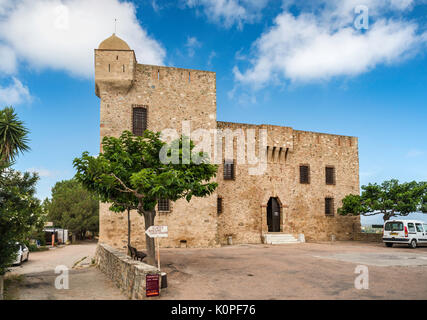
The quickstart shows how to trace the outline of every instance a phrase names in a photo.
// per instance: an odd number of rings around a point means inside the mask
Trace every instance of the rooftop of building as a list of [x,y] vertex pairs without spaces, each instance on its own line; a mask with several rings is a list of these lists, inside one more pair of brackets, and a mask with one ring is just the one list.
[[125,41],[118,37],[117,37],[114,32],[113,35],[101,42],[101,43],[98,48],[98,49],[103,50],[131,50],[129,46]]

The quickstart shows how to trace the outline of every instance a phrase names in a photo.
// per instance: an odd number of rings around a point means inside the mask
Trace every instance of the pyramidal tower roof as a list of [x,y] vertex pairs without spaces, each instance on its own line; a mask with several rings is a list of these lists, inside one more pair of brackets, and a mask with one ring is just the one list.
[[118,37],[114,34],[113,35],[101,42],[98,49],[107,50],[131,50],[128,44],[123,40]]

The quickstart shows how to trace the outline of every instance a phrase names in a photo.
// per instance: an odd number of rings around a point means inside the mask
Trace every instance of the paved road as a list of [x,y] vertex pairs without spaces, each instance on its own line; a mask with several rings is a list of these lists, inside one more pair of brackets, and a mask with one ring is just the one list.
[[[337,242],[333,243],[314,243],[279,245],[246,245],[209,249],[162,249],[161,255],[163,268],[168,274],[168,289],[162,293],[162,299],[369,299],[427,299],[427,248],[410,249],[405,247],[397,248],[387,248],[382,244],[375,244],[348,242]],[[360,275],[354,273],[357,265],[367,265],[369,280],[369,290],[359,290],[355,288],[355,278]]]
[[[91,260],[95,253],[96,247],[96,243],[87,243],[89,244],[72,245],[41,252],[36,252],[30,253],[30,258],[28,262],[24,262],[21,266],[12,268],[10,275],[25,275],[24,280],[18,284],[18,289],[16,293],[18,299],[27,300],[122,300],[127,298],[113,284],[109,279],[96,268],[90,266]],[[60,265],[65,266],[69,269],[69,290],[59,290],[55,288],[55,279],[59,274],[55,274],[55,268]],[[73,266],[80,261],[80,263],[73,270]]]

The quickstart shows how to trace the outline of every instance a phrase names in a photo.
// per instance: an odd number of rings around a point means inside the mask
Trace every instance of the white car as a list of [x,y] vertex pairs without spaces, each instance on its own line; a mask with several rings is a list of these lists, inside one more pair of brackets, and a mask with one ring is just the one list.
[[415,249],[418,246],[427,245],[427,223],[422,221],[414,220],[390,220],[385,222],[384,226],[383,237],[383,241],[387,247],[391,247],[395,244],[406,244]]
[[29,250],[25,244],[19,243],[18,242],[15,244],[17,251],[17,255],[16,259],[14,263],[16,265],[21,265],[23,261],[28,261],[29,257]]

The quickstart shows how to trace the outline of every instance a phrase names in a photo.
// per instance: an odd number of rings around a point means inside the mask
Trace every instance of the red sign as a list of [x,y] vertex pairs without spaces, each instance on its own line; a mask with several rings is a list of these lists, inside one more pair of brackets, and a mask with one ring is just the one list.
[[146,277],[146,296],[148,297],[159,296],[159,274],[147,274]]

